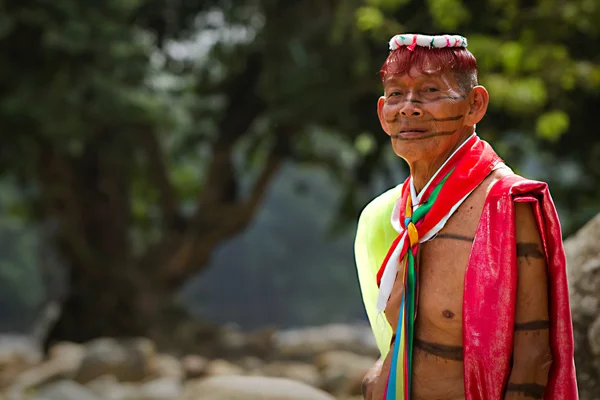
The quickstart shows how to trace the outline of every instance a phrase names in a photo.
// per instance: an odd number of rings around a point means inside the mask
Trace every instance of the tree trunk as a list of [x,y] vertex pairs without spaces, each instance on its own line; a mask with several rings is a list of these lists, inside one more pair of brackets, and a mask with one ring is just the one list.
[[78,266],[70,268],[69,281],[69,292],[63,303],[61,316],[49,333],[46,342],[48,344],[63,340],[82,342],[101,336],[121,337],[134,336],[145,336],[158,321],[161,311],[160,305],[169,299],[168,293],[161,290],[152,289],[139,277],[134,277],[126,272],[136,269],[126,265],[116,269],[114,265],[106,268],[103,272],[96,274],[88,274],[85,269]]
[[79,157],[70,156],[48,146],[42,157],[39,168],[40,181],[44,187],[42,203],[42,217],[56,223],[54,240],[66,272],[68,292],[63,300],[61,316],[47,338],[48,343],[61,340],[84,341],[95,337],[107,335],[116,336],[142,335],[152,322],[155,311],[150,301],[152,297],[165,292],[155,287],[150,288],[152,274],[149,267],[141,268],[132,255],[130,239],[132,225],[130,192],[133,148],[129,139],[117,130],[107,129],[94,134]]
[[[199,196],[196,214],[184,221],[178,213],[179,205],[172,189],[158,143],[152,132],[145,131],[133,140],[141,140],[141,146],[133,145],[115,129],[101,132],[89,140],[83,154],[76,158],[48,149],[44,154],[39,167],[40,182],[43,186],[42,218],[56,222],[56,246],[67,269],[68,293],[63,302],[61,315],[47,338],[47,343],[64,340],[82,342],[98,336],[164,336],[164,329],[173,329],[164,321],[171,316],[165,310],[172,310],[173,295],[185,280],[197,273],[206,265],[215,246],[242,231],[253,218],[262,198],[288,150],[289,131],[282,127],[247,199],[231,194],[231,187],[238,187],[232,161],[235,138],[223,139],[224,135],[215,143],[212,159],[205,177],[206,184]],[[149,178],[160,193],[158,201],[162,214],[160,239],[148,246],[142,254],[133,254],[130,238],[133,230],[130,190],[135,159],[135,147],[145,155]],[[253,118],[247,117],[246,126]]]

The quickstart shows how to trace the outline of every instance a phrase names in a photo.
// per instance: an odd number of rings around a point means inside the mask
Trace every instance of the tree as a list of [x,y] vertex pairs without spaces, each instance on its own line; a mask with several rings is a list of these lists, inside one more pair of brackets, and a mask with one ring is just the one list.
[[[471,38],[473,50],[480,60],[482,78],[496,98],[480,132],[506,153],[509,162],[526,167],[531,152],[536,152],[538,168],[569,158],[576,171],[585,171],[584,184],[554,181],[556,195],[565,210],[573,213],[574,226],[594,212],[590,205],[600,197],[596,183],[600,177],[597,152],[584,127],[592,124],[600,90],[600,70],[590,42],[598,39],[598,30],[584,0],[572,0],[557,8],[542,0],[520,7],[516,1],[467,3],[456,0],[428,0],[427,5],[401,0],[288,1],[272,0],[163,2],[155,0],[112,1],[85,7],[75,0],[33,1],[26,3],[0,1],[0,88],[1,172],[19,182],[24,198],[18,209],[24,218],[52,222],[54,245],[68,269],[70,288],[61,317],[49,339],[85,340],[100,335],[152,335],[182,282],[203,269],[216,246],[242,232],[252,220],[267,188],[285,159],[326,167],[346,189],[346,202],[341,212],[350,222],[373,194],[363,189],[375,174],[389,174],[389,164],[383,162],[389,146],[372,111],[380,89],[377,72],[386,55],[388,38],[399,31],[460,30]],[[343,153],[321,145],[327,141],[347,150]],[[529,153],[522,150],[522,142],[532,145]]]
[[[3,4],[2,55],[3,86],[1,107],[3,172],[15,176],[26,190],[25,217],[55,222],[55,244],[68,270],[70,289],[61,317],[49,339],[85,340],[98,335],[148,335],[181,282],[204,267],[214,246],[242,231],[252,219],[264,192],[285,157],[292,155],[291,143],[317,120],[304,117],[302,112],[320,111],[320,119],[338,119],[311,102],[322,95],[314,90],[325,80],[322,68],[306,71],[311,62],[325,64],[336,56],[319,48],[302,55],[303,42],[317,43],[334,12],[325,5],[240,4],[209,12],[205,3],[192,5],[192,10],[165,8],[158,2],[112,2],[92,7],[80,7],[76,1],[65,0],[52,3]],[[207,66],[167,56],[168,40],[192,31],[185,29],[189,14],[198,16],[195,29],[231,32],[238,28],[251,35],[251,24],[266,22],[253,42],[224,41],[211,50],[217,61]],[[244,194],[233,158],[244,142],[252,151],[256,174],[250,189]],[[314,32],[303,35],[303,21],[316,19],[321,10],[327,14]],[[287,59],[290,37],[300,51],[301,60]],[[167,57],[165,64],[153,67],[153,59]],[[190,158],[197,159],[196,170],[190,171]],[[278,72],[287,63],[286,75]],[[270,90],[288,81],[279,91]],[[295,74],[296,81],[289,82],[289,74]],[[282,30],[284,36],[269,33]]]

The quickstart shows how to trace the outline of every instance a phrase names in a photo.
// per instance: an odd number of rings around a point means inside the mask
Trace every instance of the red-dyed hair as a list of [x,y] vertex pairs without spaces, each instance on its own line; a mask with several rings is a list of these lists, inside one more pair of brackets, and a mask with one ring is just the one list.
[[380,75],[383,83],[389,76],[403,75],[408,73],[412,67],[416,67],[421,73],[428,74],[440,74],[450,71],[455,72],[458,83],[461,89],[467,91],[477,85],[478,68],[476,59],[470,51],[463,47],[439,48],[429,48],[417,46],[412,51],[405,46],[403,46],[391,52],[380,70]]

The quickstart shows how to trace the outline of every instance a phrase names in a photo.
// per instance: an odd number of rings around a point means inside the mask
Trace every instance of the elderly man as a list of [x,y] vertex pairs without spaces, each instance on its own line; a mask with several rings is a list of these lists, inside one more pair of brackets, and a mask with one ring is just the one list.
[[390,42],[391,51],[381,70],[384,93],[377,105],[380,122],[396,154],[407,162],[411,173],[403,184],[377,197],[361,212],[355,245],[358,274],[366,310],[382,356],[364,379],[364,398],[379,400],[442,400],[551,399],[570,400],[578,398],[573,357],[573,339],[564,256],[559,221],[546,184],[525,179],[513,173],[487,143],[478,138],[474,128],[486,114],[489,96],[485,88],[477,84],[477,61],[466,48],[467,40],[460,36],[396,35]]

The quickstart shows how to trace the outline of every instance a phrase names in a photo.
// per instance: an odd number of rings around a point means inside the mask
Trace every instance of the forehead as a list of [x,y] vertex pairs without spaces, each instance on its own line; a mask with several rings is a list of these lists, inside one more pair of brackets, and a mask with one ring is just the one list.
[[457,86],[457,83],[455,75],[452,71],[444,70],[439,71],[439,68],[432,67],[425,64],[425,65],[417,67],[418,66],[412,66],[406,73],[391,74],[385,77],[384,82],[384,86],[392,85],[396,84],[411,85],[419,84],[425,82],[435,82],[447,85],[449,87],[453,87]]

